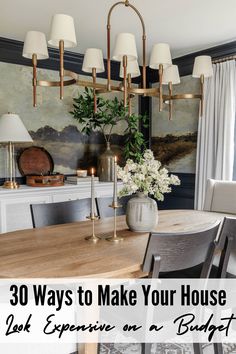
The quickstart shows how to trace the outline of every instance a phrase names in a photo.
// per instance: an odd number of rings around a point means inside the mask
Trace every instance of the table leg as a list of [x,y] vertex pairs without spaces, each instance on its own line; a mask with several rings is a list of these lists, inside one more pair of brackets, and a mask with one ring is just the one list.
[[77,354],[97,354],[98,348],[98,343],[80,343],[82,344],[78,344]]

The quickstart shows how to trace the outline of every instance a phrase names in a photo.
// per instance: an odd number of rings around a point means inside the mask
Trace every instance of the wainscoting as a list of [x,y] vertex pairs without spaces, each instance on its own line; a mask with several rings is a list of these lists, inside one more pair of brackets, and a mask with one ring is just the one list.
[[195,180],[195,174],[181,173],[173,173],[178,176],[181,181],[181,185],[179,186],[174,186],[171,193],[165,195],[165,198],[163,202],[158,202],[158,207],[160,210],[165,209],[193,209],[194,207],[194,202]]

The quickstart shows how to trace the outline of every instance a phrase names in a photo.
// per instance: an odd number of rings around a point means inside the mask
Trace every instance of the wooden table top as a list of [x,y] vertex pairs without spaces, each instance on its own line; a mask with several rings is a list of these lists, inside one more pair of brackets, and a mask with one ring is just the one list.
[[[91,222],[87,221],[35,229],[23,230],[7,233],[0,235],[0,278],[41,278],[76,277],[113,278],[138,277],[142,274],[141,267],[148,238],[149,233],[135,233],[128,230],[125,221],[125,217],[122,216],[117,218],[118,235],[122,235],[125,239],[117,244],[109,242],[104,239],[95,244],[84,240],[85,236],[91,235]],[[166,211],[159,211],[159,222],[156,228],[156,232],[171,232],[199,230],[222,219],[225,214],[187,210],[170,210]],[[112,234],[113,226],[113,218],[107,218],[96,222],[96,235],[103,235]]]

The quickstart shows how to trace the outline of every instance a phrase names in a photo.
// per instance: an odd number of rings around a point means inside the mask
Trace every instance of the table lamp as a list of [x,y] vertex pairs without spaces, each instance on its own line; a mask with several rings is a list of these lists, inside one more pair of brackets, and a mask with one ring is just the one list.
[[20,118],[17,114],[10,113],[6,113],[1,116],[0,121],[0,143],[8,143],[8,178],[5,182],[3,186],[5,188],[11,189],[15,189],[19,187],[15,180],[15,176],[13,176],[14,166],[14,143],[25,142],[31,142],[33,141],[27,130],[24,125]]

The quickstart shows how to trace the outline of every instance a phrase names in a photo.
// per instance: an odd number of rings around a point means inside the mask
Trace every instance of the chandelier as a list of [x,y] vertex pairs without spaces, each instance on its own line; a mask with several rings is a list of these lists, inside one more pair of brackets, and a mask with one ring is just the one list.
[[[200,113],[201,117],[203,113],[204,94],[203,96],[204,79],[213,75],[211,56],[198,56],[195,58],[192,76],[200,79],[200,94],[187,93],[181,94],[174,94],[172,86],[180,83],[179,71],[177,65],[172,65],[172,61],[169,44],[163,43],[158,43],[153,46],[150,58],[149,67],[158,70],[159,82],[159,88],[147,88],[146,81],[146,33],[144,21],[139,11],[127,0],[116,2],[109,10],[107,20],[107,84],[98,83],[96,79],[97,73],[105,72],[102,50],[95,48],[88,48],[85,52],[82,69],[83,72],[92,74],[92,81],[85,81],[80,79],[78,74],[64,69],[64,48],[71,48],[77,45],[74,23],[73,17],[62,14],[57,14],[53,16],[51,23],[51,29],[48,44],[52,46],[59,47],[60,60],[59,77],[59,81],[52,81],[38,80],[37,75],[37,61],[49,58],[46,39],[44,32],[32,31],[27,32],[24,43],[23,52],[23,57],[31,59],[33,67],[33,106],[37,106],[36,92],[37,86],[60,87],[60,99],[63,99],[64,87],[75,84],[84,87],[89,87],[93,89],[94,103],[94,113],[97,109],[97,94],[101,93],[118,92],[123,92],[123,97],[124,107],[128,107],[129,114],[131,114],[131,98],[137,95],[139,95],[159,98],[159,111],[163,110],[163,103],[169,103],[169,118],[172,119],[172,109],[174,100],[185,99],[200,99]],[[117,35],[113,53],[112,59],[120,62],[120,77],[123,79],[119,85],[111,85],[111,16],[114,9],[120,5],[132,9],[140,19],[142,30],[142,84],[139,88],[132,86],[132,78],[137,77],[141,75],[138,63],[138,58],[136,44],[134,35],[130,33],[121,33]],[[163,94],[163,85],[168,85],[168,94]]]

